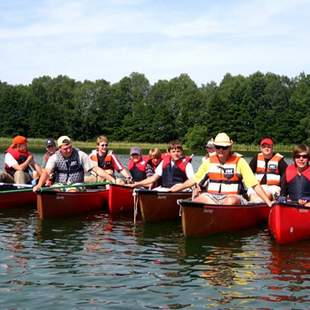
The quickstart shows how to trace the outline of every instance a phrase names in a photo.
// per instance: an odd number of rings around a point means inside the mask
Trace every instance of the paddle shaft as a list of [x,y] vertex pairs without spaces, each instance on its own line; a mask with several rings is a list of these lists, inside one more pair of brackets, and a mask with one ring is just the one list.
[[20,187],[24,187],[31,188],[34,186],[31,184],[25,184],[9,183],[0,183],[0,187],[3,186],[9,186]]

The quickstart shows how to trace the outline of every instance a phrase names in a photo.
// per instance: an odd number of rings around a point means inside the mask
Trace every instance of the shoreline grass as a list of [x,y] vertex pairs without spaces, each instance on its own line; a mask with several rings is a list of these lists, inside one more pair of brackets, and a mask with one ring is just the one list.
[[[110,149],[114,149],[122,153],[127,153],[132,146],[137,146],[141,148],[145,153],[151,148],[157,147],[163,151],[167,148],[167,143],[145,143],[137,142],[119,141],[117,142],[110,142]],[[46,139],[38,138],[28,138],[28,146],[30,150],[45,152],[45,147]],[[259,151],[258,145],[250,144],[233,144],[233,150],[239,152],[254,152],[254,153]],[[78,148],[87,150],[96,149],[95,141],[77,141],[73,140],[74,146]],[[278,152],[289,153],[292,151],[293,145],[275,144],[275,151]],[[12,138],[4,137],[0,137],[0,149],[4,150],[11,144]],[[192,151],[185,147],[185,151],[189,152]],[[198,151],[194,152],[203,154],[203,151]]]

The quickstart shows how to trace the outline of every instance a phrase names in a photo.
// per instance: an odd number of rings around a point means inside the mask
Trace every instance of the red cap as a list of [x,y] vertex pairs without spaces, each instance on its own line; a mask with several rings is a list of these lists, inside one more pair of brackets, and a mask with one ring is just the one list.
[[265,145],[263,144],[270,145],[271,145],[272,147],[273,143],[272,139],[268,138],[264,138],[260,143],[260,145]]
[[23,136],[18,136],[14,137],[12,141],[12,145],[25,144],[27,143],[27,138]]

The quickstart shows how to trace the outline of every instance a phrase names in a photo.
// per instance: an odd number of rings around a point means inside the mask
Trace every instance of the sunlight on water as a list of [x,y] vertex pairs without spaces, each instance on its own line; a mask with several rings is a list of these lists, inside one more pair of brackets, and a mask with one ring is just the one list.
[[[0,210],[0,288],[1,308],[6,309],[61,309],[65,308],[84,309],[179,309],[224,308],[305,309],[309,309],[310,265],[310,243],[306,241],[288,246],[277,246],[271,238],[265,226],[232,234],[223,234],[206,238],[184,238],[179,222],[145,225],[140,222],[134,226],[132,217],[112,218],[109,214],[102,212],[78,218],[58,220],[39,220],[35,210]],[[199,165],[201,157],[194,163]]]

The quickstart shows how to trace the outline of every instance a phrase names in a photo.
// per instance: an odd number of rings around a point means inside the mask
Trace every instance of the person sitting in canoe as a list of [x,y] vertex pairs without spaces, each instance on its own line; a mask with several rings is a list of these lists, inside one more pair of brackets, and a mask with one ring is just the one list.
[[206,161],[211,155],[215,154],[215,148],[213,143],[213,139],[210,139],[205,146],[206,152],[205,156],[203,157],[202,158],[202,162]]
[[144,157],[142,154],[141,148],[137,147],[132,147],[130,150],[130,156],[128,164],[128,169],[132,177],[132,181],[137,182],[146,179],[146,166],[148,161],[148,157]]
[[[101,135],[96,138],[97,149],[92,151],[89,157],[94,163],[97,167],[98,166],[103,169],[106,173],[110,174],[115,179],[115,171],[122,174],[126,179],[131,179],[131,175],[129,173],[114,153],[113,151],[108,149],[109,144],[108,139],[106,136]],[[98,181],[102,181],[102,179],[96,175],[91,176],[86,179],[90,182]],[[117,183],[121,183],[121,180],[117,179]]]
[[[58,149],[55,142],[53,138],[48,138],[46,142],[46,152],[43,157],[44,166],[42,167],[45,167],[47,162],[50,156],[51,157],[55,152],[56,154],[57,149]],[[45,186],[51,186],[54,182],[54,176],[53,172],[52,172],[49,177],[49,178],[46,183]]]
[[303,144],[300,144],[293,147],[293,164],[288,166],[285,172],[285,174],[281,181],[281,197],[287,198],[288,200],[293,201],[305,206],[310,206],[310,168],[309,164],[310,152],[309,147]]
[[157,181],[161,178],[162,187],[154,189],[163,190],[170,188],[176,184],[179,184],[194,176],[194,173],[191,161],[192,158],[188,156],[184,156],[182,144],[178,141],[172,141],[169,145],[167,151],[162,160],[158,166],[155,170],[155,174],[151,176],[146,179],[135,183],[130,185],[132,187],[147,186]]
[[191,178],[182,184],[176,185],[171,188],[171,191],[175,192],[192,186],[196,184],[205,185],[207,190],[198,195],[193,201],[202,202],[208,204],[222,204],[229,205],[242,203],[246,204],[248,202],[242,197],[243,181],[247,188],[252,187],[258,195],[260,197],[271,207],[271,202],[255,177],[254,174],[246,161],[240,154],[233,153],[231,149],[233,142],[226,133],[220,133],[214,138],[214,143],[216,154],[210,156],[206,162],[202,163],[195,175]]
[[21,184],[29,184],[35,181],[42,173],[42,169],[40,165],[36,163],[32,154],[28,151],[27,138],[23,136],[17,136],[13,138],[12,143],[10,147],[6,149],[5,154],[4,161],[5,167],[5,172],[1,173],[0,178],[1,182]]
[[43,157],[44,165],[45,166],[50,156],[51,156],[57,151],[57,147],[55,142],[53,138],[48,138],[46,142],[46,151]]
[[[284,174],[287,167],[287,164],[284,159],[284,156],[280,154],[273,151],[274,141],[272,138],[267,136],[260,139],[259,143],[260,147],[260,153],[253,157],[249,164],[256,177],[271,201],[280,195],[280,186],[281,180]],[[257,202],[261,202],[261,200],[252,188],[248,188],[248,194],[250,201]]]
[[[146,177],[149,177],[155,174],[155,171],[157,167],[160,163],[162,159],[162,154],[159,148],[151,148],[149,151],[149,160],[147,161],[146,170]],[[160,182],[158,181],[149,185],[149,189],[151,189],[160,185]]]
[[37,185],[33,187],[33,191],[37,191],[45,184],[49,177],[52,172],[54,173],[55,183],[64,184],[83,183],[84,179],[85,173],[93,170],[103,179],[113,182],[115,181],[114,178],[107,173],[102,169],[94,164],[89,158],[87,154],[78,149],[74,148],[72,145],[71,139],[67,136],[62,136],[57,139],[58,150],[48,160],[45,169],[44,169]]

